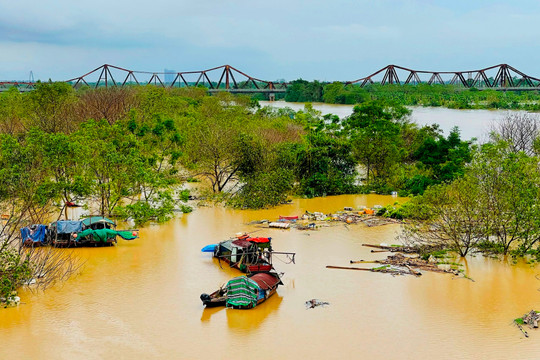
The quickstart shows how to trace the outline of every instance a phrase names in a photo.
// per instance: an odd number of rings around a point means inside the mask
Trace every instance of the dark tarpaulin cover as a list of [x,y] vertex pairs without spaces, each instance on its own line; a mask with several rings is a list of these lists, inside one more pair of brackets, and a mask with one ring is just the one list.
[[38,224],[40,225],[34,225],[30,227],[25,227],[21,228],[21,235],[22,241],[23,243],[28,240],[29,240],[35,243],[39,242],[43,243],[45,242],[45,238],[46,232],[47,227],[44,225]]
[[64,234],[77,233],[81,231],[82,231],[82,222],[80,221],[73,221],[63,220],[61,221],[57,221],[56,226],[57,224],[57,233],[60,234]]

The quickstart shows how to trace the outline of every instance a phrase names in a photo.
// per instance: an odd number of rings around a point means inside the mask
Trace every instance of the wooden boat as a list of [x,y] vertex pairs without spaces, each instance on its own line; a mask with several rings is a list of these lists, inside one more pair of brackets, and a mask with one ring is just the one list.
[[236,268],[243,272],[247,273],[268,272],[272,270],[271,254],[272,250],[271,243],[271,238],[265,238],[261,237],[255,238],[249,237],[246,233],[234,239],[223,241],[216,245],[213,252],[213,256],[227,263],[232,267]]
[[299,217],[297,216],[281,216],[280,214],[279,219],[279,220],[283,221],[287,221],[298,220]]
[[89,246],[113,246],[117,241],[117,235],[126,240],[132,240],[138,237],[138,232],[135,230],[116,230],[113,228],[117,225],[111,220],[101,216],[94,216],[81,220],[74,221],[68,220],[61,220],[51,223],[47,232],[47,238],[46,243],[56,247]]
[[264,272],[266,273],[260,273],[237,277],[230,280],[226,285],[221,287],[209,295],[205,293],[201,294],[200,298],[205,307],[211,307],[226,306],[227,308],[242,309],[250,309],[262,303],[276,292],[278,286],[283,285],[279,276],[277,273]]
[[295,260],[295,253],[281,252],[274,252],[271,245],[271,237],[251,237],[246,234],[238,234],[235,238],[224,241],[214,245],[207,245],[200,251],[205,252],[212,252],[213,256],[229,264],[230,266],[248,274],[262,272],[268,272],[273,269],[272,260],[272,256],[275,254],[288,256],[293,264]]

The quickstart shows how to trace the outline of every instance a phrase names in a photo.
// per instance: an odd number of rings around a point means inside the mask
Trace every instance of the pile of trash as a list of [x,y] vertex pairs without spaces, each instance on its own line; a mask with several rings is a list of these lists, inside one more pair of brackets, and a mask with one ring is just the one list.
[[306,308],[307,309],[316,308],[314,307],[329,305],[329,302],[321,301],[317,299],[312,299],[305,302]]
[[265,220],[253,221],[249,224],[260,224],[264,227],[283,229],[287,229],[294,228],[298,230],[315,230],[319,227],[325,227],[332,223],[339,222],[343,223],[347,225],[352,224],[363,224],[369,227],[391,224],[398,224],[402,221],[394,219],[382,217],[376,215],[378,210],[383,207],[376,204],[373,208],[362,207],[358,209],[354,209],[351,207],[345,207],[344,210],[328,214],[321,212],[312,212],[306,211],[302,216],[280,216],[278,220],[273,221]]

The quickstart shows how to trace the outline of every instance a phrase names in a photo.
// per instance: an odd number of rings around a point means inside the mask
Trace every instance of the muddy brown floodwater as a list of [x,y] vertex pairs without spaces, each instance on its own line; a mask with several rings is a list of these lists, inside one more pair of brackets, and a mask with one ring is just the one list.
[[[540,281],[535,278],[540,269],[521,263],[515,265],[479,256],[460,261],[475,282],[445,274],[427,273],[420,277],[393,277],[387,274],[325,269],[326,265],[349,266],[349,260],[385,258],[384,253],[373,253],[361,243],[394,243],[399,224],[370,228],[359,225],[338,225],[313,231],[260,229],[247,223],[252,220],[276,218],[280,215],[299,215],[306,210],[332,212],[344,207],[393,203],[396,199],[389,196],[355,195],[298,200],[271,210],[245,211],[205,207],[161,225],[153,225],[141,229],[140,238],[132,242],[120,241],[116,247],[75,249],[86,262],[83,271],[77,276],[43,293],[21,292],[22,303],[19,307],[0,310],[0,359],[330,359],[468,359],[537,358],[540,350],[540,331],[529,331],[531,337],[527,340],[512,323],[512,319],[540,306]],[[273,297],[253,310],[204,309],[199,298],[200,293],[212,291],[240,272],[219,265],[209,254],[199,252],[202,247],[226,238],[240,231],[257,231],[257,236],[272,236],[275,251],[297,252],[296,265],[275,261],[275,267],[284,274],[283,285]],[[329,302],[329,306],[306,309],[305,301],[313,298]]]

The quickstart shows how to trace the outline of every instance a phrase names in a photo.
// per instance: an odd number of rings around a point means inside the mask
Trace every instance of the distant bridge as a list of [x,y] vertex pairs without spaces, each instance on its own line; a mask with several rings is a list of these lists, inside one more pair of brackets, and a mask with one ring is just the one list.
[[[358,84],[363,87],[370,84],[379,83],[382,85],[391,84],[406,85],[410,84],[414,85],[425,83],[430,85],[435,84],[448,84],[470,88],[477,88],[482,89],[489,88],[497,90],[540,90],[540,78],[536,78],[528,75],[507,64],[501,64],[477,70],[457,71],[433,71],[415,70],[395,65],[389,65],[368,76],[352,81],[345,82],[348,84]],[[400,80],[400,74],[402,79],[406,79],[404,81]]]
[[[74,78],[66,81],[77,87],[84,85],[95,87],[106,86],[146,85],[150,84],[163,87],[194,87],[203,86],[207,88],[212,92],[225,91],[236,93],[268,93],[285,92],[287,87],[287,83],[282,83],[257,79],[229,65],[224,65],[206,70],[182,72],[157,72],[135,71],[126,69],[111,65],[105,64],[79,77]],[[168,77],[173,78],[169,81],[164,81]]]
[[[78,77],[73,78],[65,81],[76,88],[87,86],[96,88],[115,86],[120,87],[152,84],[156,86],[173,88],[178,87],[195,87],[202,86],[208,88],[211,93],[221,92],[242,93],[250,94],[257,93],[265,93],[272,97],[277,93],[287,92],[288,83],[263,80],[251,76],[229,65],[224,65],[205,70],[181,72],[152,72],[131,70],[108,64],[105,64]],[[352,84],[364,87],[373,84],[388,85],[449,84],[464,88],[490,89],[508,91],[540,90],[540,78],[530,76],[507,64],[501,64],[477,70],[455,71],[435,71],[415,70],[395,65],[389,65],[367,76],[356,80],[342,82],[347,85]],[[21,91],[32,91],[35,87],[35,83],[31,81],[6,81],[0,83],[0,91],[4,91],[14,86]]]

